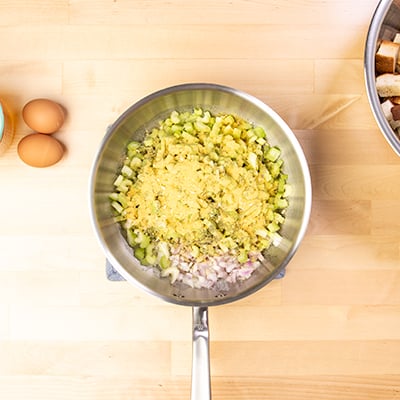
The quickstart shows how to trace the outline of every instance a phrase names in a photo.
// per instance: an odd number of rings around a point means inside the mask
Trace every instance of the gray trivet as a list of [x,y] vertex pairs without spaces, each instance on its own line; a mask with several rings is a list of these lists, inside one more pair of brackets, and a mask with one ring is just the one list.
[[108,260],[106,260],[106,272],[107,278],[111,281],[125,281],[125,280],[114,268]]

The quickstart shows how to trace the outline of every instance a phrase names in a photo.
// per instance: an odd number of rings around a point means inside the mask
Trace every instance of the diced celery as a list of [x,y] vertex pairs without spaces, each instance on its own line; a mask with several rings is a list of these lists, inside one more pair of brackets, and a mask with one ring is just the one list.
[[147,147],[148,147],[152,146],[154,142],[153,143],[153,138],[150,136],[146,137],[143,141],[143,145]]
[[136,245],[136,241],[134,240],[138,237],[137,236],[131,229],[127,229],[127,240],[130,246],[134,247]]
[[270,237],[274,246],[279,246],[282,240],[282,236],[277,232],[272,232],[270,235]]
[[255,134],[256,134],[258,138],[265,138],[266,136],[265,130],[260,126],[256,126],[253,130]]
[[265,156],[266,159],[270,161],[275,162],[280,156],[281,152],[279,148],[275,147],[270,147]]
[[135,151],[140,147],[140,143],[136,141],[130,141],[132,142],[128,143],[127,148],[128,150]]
[[130,166],[124,165],[121,170],[121,172],[125,177],[130,178],[131,178],[133,174],[133,170],[129,167]]
[[235,120],[233,116],[231,115],[227,115],[226,117],[225,115],[224,122],[229,125],[234,124]]
[[248,139],[248,143],[250,144],[256,142],[257,138],[258,139],[256,135],[254,134],[253,134],[249,136]]
[[278,185],[278,193],[284,193],[285,189],[285,187],[287,176],[286,174],[281,174],[279,178]]
[[110,194],[109,197],[110,199],[114,201],[118,201],[119,193],[115,192],[114,192]]
[[275,212],[274,215],[274,221],[279,224],[282,224],[283,223],[285,219],[282,215],[277,212]]
[[183,127],[184,130],[189,133],[192,133],[194,130],[193,124],[190,122],[186,122]]
[[276,163],[270,163],[269,166],[269,171],[272,177],[275,178],[279,176],[280,172],[280,166]]
[[216,122],[213,126],[210,132],[210,137],[216,136],[220,134],[221,126],[221,122]]
[[278,231],[280,227],[279,226],[276,222],[271,222],[267,227],[268,231],[274,233],[272,232],[276,232]]
[[183,126],[175,124],[173,125],[172,125],[170,129],[171,133],[175,134],[179,133],[178,134],[182,132],[183,128]]
[[269,247],[271,243],[271,239],[268,237],[266,238],[260,239],[259,244],[260,242],[261,249],[265,249],[269,248]]
[[121,183],[117,186],[117,189],[121,192],[126,193],[129,189],[129,188],[132,184],[133,183],[130,179],[124,178]]
[[159,264],[162,269],[164,269],[168,268],[171,264],[171,262],[167,256],[163,255],[160,259],[160,260]]
[[288,207],[288,203],[287,199],[283,198],[277,198],[275,201],[275,205],[277,209],[283,209]]
[[150,240],[149,236],[145,235],[144,234],[139,245],[141,248],[145,248],[149,246],[150,242]]
[[114,182],[113,184],[118,187],[123,182],[124,178],[122,175],[118,175],[118,176]]
[[142,232],[138,230],[135,230],[134,232],[137,236],[135,240],[136,244],[140,244],[142,242],[143,238],[143,236],[144,236]]
[[111,205],[118,213],[122,213],[123,209],[124,210],[122,206],[119,202],[113,201],[112,203],[111,201]]
[[293,187],[289,184],[286,183],[284,192],[282,196],[284,197],[288,197],[288,196],[292,195],[293,191]]
[[166,127],[170,127],[173,123],[171,119],[172,118],[167,118],[164,122],[163,120],[162,127],[164,130],[165,128]]
[[272,180],[272,177],[269,171],[267,170],[265,170],[264,175],[265,180],[268,182]]
[[169,251],[168,244],[165,242],[160,242],[158,245],[158,249],[159,255],[160,257],[165,256],[168,258],[170,254]]
[[230,125],[226,125],[222,130],[225,135],[229,135],[233,134],[233,127]]
[[238,139],[240,139],[241,138],[242,130],[236,127],[234,128],[233,129],[232,134],[233,138]]
[[210,127],[209,127],[201,121],[196,121],[194,124],[195,128],[199,130],[201,132],[209,132],[211,131]]
[[146,250],[145,255],[145,260],[148,264],[153,265],[156,263],[156,256],[151,252],[147,252]]
[[170,118],[173,123],[175,124],[179,124],[181,122],[180,120],[179,113],[175,110],[173,111],[172,112]]
[[205,111],[202,118],[201,117],[201,122],[203,122],[207,124],[210,122],[211,116],[210,112],[209,111]]
[[257,229],[255,233],[259,236],[263,237],[261,238],[266,238],[268,235],[268,231],[265,229]]
[[244,263],[248,261],[248,255],[247,251],[243,250],[241,250],[238,255],[238,260],[240,263]]
[[117,199],[120,204],[121,204],[123,208],[126,208],[128,205],[128,199],[125,194],[121,193],[118,193],[118,199]]
[[143,261],[145,258],[145,249],[140,247],[136,247],[134,250],[134,253],[135,257],[141,261]]
[[151,243],[149,243],[147,247],[145,249],[146,253],[153,254],[155,249],[155,245]]
[[136,151],[128,150],[127,153],[127,159],[130,160],[137,155],[137,152]]
[[164,277],[170,276],[171,283],[174,283],[178,277],[179,273],[179,271],[177,267],[169,267],[161,271],[161,276]]
[[133,157],[131,161],[130,162],[130,167],[134,169],[135,169],[139,168],[142,164],[142,160],[138,157]]

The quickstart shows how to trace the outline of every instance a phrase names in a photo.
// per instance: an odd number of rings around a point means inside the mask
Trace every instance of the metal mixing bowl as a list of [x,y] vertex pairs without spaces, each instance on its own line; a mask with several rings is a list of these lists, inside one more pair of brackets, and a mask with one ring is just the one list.
[[400,156],[400,140],[388,122],[383,112],[380,102],[376,87],[375,55],[380,43],[382,39],[392,40],[396,32],[400,31],[400,0],[381,0],[378,5],[372,18],[367,35],[364,57],[364,73],[368,98],[374,115],[379,127],[385,138],[396,154]]

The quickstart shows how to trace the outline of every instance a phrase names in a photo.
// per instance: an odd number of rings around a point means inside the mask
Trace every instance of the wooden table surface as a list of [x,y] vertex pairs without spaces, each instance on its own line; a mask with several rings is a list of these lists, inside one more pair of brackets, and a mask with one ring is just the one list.
[[[174,0],[170,1],[120,0],[0,0],[0,97],[7,102],[17,120],[13,145],[0,158],[1,205],[0,212],[0,400],[72,400],[188,399],[190,395],[191,349],[191,309],[162,302],[125,282],[109,282],[105,276],[105,260],[90,223],[88,207],[88,176],[93,157],[107,128],[129,105],[155,90],[185,82],[210,82],[228,85],[252,93],[276,110],[291,126],[304,149],[311,170],[313,186],[312,215],[306,235],[285,276],[244,300],[210,309],[212,390],[214,399],[340,400],[400,399],[400,161],[383,138],[375,122],[366,97],[363,72],[363,53],[367,30],[378,0],[281,1],[277,0]],[[30,98],[45,97],[59,101],[69,111],[65,126],[55,135],[69,149],[61,162],[50,168],[36,169],[23,164],[17,154],[17,143],[30,131],[21,118],[22,107]]]

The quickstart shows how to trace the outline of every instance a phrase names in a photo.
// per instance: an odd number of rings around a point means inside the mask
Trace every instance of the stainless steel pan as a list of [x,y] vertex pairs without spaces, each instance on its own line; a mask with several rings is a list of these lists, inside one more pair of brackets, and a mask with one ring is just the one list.
[[[93,164],[90,182],[90,210],[95,232],[108,260],[126,280],[148,292],[168,302],[192,307],[193,329],[192,399],[211,399],[209,352],[208,307],[235,301],[251,294],[263,287],[285,268],[297,249],[306,231],[311,209],[311,183],[307,163],[302,150],[293,132],[275,112],[261,101],[241,91],[214,84],[185,84],[164,89],[148,96],[133,105],[116,120],[105,136]],[[168,279],[160,279],[141,267],[121,233],[119,226],[113,219],[108,196],[113,190],[113,183],[123,160],[126,145],[132,139],[141,140],[146,131],[155,126],[159,120],[164,119],[175,109],[181,111],[194,109],[192,107],[201,107],[215,113],[222,112],[235,114],[265,128],[270,143],[280,147],[284,165],[284,170],[289,176],[288,181],[292,188],[285,222],[280,232],[283,239],[264,253],[265,261],[248,280],[235,284],[226,293],[208,289],[194,289],[182,284],[171,285]]]

